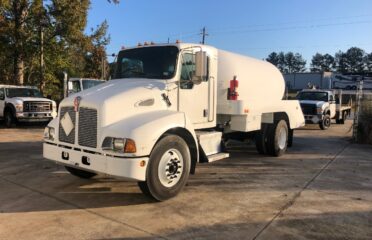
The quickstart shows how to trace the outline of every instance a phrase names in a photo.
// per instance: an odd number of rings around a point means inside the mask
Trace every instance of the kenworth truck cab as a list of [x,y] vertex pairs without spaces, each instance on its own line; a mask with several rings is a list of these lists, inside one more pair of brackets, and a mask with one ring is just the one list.
[[99,173],[125,178],[136,181],[143,193],[161,201],[171,198],[179,193],[185,185],[190,173],[194,174],[197,163],[214,161],[229,157],[228,153],[223,152],[225,142],[231,139],[254,139],[259,153],[275,156],[281,156],[292,143],[294,129],[304,125],[304,119],[298,100],[283,100],[285,89],[284,80],[279,70],[269,63],[218,49],[210,46],[195,44],[178,43],[176,44],[148,45],[125,49],[119,52],[118,56],[116,74],[112,80],[64,99],[59,106],[59,116],[50,122],[44,133],[43,157],[64,165],[70,173],[79,177],[90,178]]
[[343,103],[342,90],[333,90],[311,89],[306,89],[298,92],[297,98],[300,102],[303,113],[305,117],[306,123],[315,124],[319,124],[319,127],[323,130],[328,129],[331,125],[331,119],[335,119],[337,124],[344,124],[347,117],[351,112],[351,100],[346,104]]
[[43,97],[42,95],[36,87],[26,86],[0,85],[0,118],[4,119],[6,127],[10,127],[14,126],[18,122],[45,122],[49,121],[57,115],[56,108],[56,102],[49,99]]

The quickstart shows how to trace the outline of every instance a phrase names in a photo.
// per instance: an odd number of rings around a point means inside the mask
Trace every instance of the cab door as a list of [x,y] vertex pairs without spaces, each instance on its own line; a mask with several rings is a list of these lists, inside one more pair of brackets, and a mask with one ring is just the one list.
[[179,111],[185,112],[186,115],[191,121],[194,125],[195,128],[201,128],[205,127],[204,123],[208,123],[209,116],[211,109],[209,100],[211,88],[209,84],[209,76],[205,77],[206,78],[199,81],[192,81],[195,73],[196,67],[195,63],[196,59],[195,49],[190,49],[182,52],[180,60],[180,70],[179,93],[179,103],[178,107]]
[[332,94],[330,94],[329,99],[329,103],[331,115],[331,116],[329,117],[334,118],[336,114],[336,100],[334,95]]
[[3,117],[5,104],[5,92],[4,88],[0,88],[0,117]]

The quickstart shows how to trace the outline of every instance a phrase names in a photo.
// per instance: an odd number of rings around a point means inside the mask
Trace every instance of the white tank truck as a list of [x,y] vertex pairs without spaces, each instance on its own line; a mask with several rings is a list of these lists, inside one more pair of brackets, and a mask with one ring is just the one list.
[[177,43],[158,45],[150,44],[122,50],[118,55],[116,74],[112,80],[64,99],[59,106],[59,116],[50,122],[44,133],[43,157],[64,165],[69,172],[79,177],[90,178],[101,173],[137,181],[142,192],[161,202],[178,194],[185,185],[190,173],[194,175],[197,162],[209,162],[229,157],[228,153],[222,152],[223,142],[232,139],[254,139],[259,153],[280,157],[292,143],[293,129],[304,126],[304,118],[298,100],[283,100],[285,89],[284,79],[278,69],[269,63],[214,48],[210,46],[194,44]]

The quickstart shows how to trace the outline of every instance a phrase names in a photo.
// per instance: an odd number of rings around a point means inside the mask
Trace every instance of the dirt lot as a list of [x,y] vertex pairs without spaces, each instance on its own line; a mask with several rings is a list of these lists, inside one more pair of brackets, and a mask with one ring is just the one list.
[[350,143],[350,120],[344,125],[333,125],[329,131],[320,131],[316,126],[296,131],[294,145],[285,156],[278,158],[264,157],[257,154],[253,148],[237,148],[232,150],[231,158],[214,163],[198,166],[196,175],[192,176],[183,192],[176,198],[160,203],[152,201],[141,194],[135,183],[99,176],[91,180],[81,180],[67,173],[64,168],[42,158],[42,128],[25,126],[17,129],[8,129],[0,128],[0,239],[372,239],[372,147],[368,145],[355,145]]

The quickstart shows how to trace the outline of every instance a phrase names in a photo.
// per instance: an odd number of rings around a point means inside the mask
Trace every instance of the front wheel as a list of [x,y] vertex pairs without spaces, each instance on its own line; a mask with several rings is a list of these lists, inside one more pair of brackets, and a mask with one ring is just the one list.
[[184,140],[178,136],[174,135],[167,135],[156,144],[151,154],[146,175],[146,181],[137,183],[143,193],[159,201],[164,201],[177,195],[184,187],[189,177],[191,158],[188,146]]
[[4,115],[5,126],[8,128],[14,127],[12,126],[15,124],[15,120],[11,111],[6,111]]
[[328,114],[324,116],[323,120],[319,123],[319,127],[323,130],[327,130],[330,126],[331,125],[331,121],[330,114],[329,116]]

